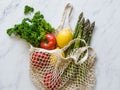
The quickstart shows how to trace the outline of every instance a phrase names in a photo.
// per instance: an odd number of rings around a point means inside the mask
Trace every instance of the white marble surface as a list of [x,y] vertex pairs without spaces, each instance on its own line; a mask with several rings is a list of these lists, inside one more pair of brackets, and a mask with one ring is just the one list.
[[39,10],[43,13],[46,19],[47,20],[55,27],[57,27],[61,18],[62,13],[64,7],[67,2],[70,2],[74,7],[74,11],[72,16],[72,20],[71,24],[73,29],[74,29],[78,16],[81,11],[83,11],[86,18],[88,18],[92,21],[96,21],[96,27],[93,35],[92,44],[91,44],[93,48],[95,48],[97,54],[96,71],[97,82],[95,88],[95,90],[120,90],[120,37],[120,0],[0,0],[0,90],[36,90],[36,89],[31,82],[29,76],[29,52],[28,50],[29,48],[27,44],[21,40],[17,39],[13,39],[9,37],[6,33],[6,30],[11,27],[15,24],[18,23],[25,17],[23,13],[24,6],[27,4],[34,7],[36,11]]

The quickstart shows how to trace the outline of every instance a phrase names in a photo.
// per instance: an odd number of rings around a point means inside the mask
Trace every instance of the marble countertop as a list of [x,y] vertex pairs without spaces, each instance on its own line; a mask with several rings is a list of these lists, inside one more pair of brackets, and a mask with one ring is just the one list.
[[34,7],[36,11],[39,10],[43,13],[47,21],[49,21],[56,28],[59,24],[64,7],[67,2],[69,2],[73,5],[74,9],[71,22],[72,29],[74,29],[79,13],[83,11],[85,17],[90,19],[91,21],[95,21],[96,23],[96,27],[93,36],[91,45],[95,50],[97,54],[96,64],[95,68],[96,72],[97,84],[96,82],[95,90],[120,90],[120,38],[120,7],[120,0],[0,0],[0,90],[36,90],[29,77],[29,48],[28,44],[22,41],[22,40],[10,38],[6,33],[6,30],[11,27],[15,24],[21,22],[21,20],[25,17],[23,13],[24,7],[27,4]]

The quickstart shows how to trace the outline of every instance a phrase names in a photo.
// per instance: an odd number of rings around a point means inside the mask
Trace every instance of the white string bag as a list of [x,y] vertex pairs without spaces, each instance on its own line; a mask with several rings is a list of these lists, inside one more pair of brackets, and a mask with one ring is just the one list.
[[[69,44],[61,49],[50,50],[46,50],[41,48],[36,48],[31,46],[30,51],[30,72],[30,76],[33,83],[41,90],[92,90],[93,87],[95,83],[95,76],[94,67],[95,59],[96,55],[94,51],[91,47],[86,44],[85,40],[76,38],[77,39],[71,40]],[[67,57],[63,57],[61,53],[65,51],[71,45],[78,40],[79,40],[85,44],[85,46],[78,49],[74,49],[72,53]],[[62,20],[61,21],[60,25],[56,31],[56,35],[60,30],[62,30],[65,20],[67,14],[66,14],[68,7],[70,10],[68,17],[69,20],[69,18],[72,10],[72,6],[69,4],[67,4],[64,11]],[[79,59],[79,58],[82,53],[85,53],[85,54],[83,57]],[[69,25],[70,27],[70,24]],[[86,53],[85,52],[86,50]]]

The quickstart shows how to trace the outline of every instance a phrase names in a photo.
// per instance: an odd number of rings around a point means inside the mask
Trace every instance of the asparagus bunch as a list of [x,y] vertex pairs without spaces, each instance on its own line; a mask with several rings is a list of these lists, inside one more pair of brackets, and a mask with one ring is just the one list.
[[[76,26],[73,34],[73,39],[78,38],[83,39],[88,43],[86,44],[90,45],[90,41],[91,41],[92,34],[95,24],[95,22],[94,22],[91,24],[89,19],[85,20],[84,16],[83,18],[83,13],[84,12],[80,13]],[[82,42],[78,41],[77,40],[74,44],[69,47],[66,51],[66,57],[70,55],[70,52],[73,50],[71,49],[82,47],[83,46]]]
[[[95,24],[95,22],[92,23],[91,24],[89,19],[84,20],[86,19],[83,17],[83,13],[84,12],[80,13],[76,26],[73,34],[73,39],[77,38],[84,39],[89,46],[90,44],[90,43],[93,31]],[[63,74],[64,76],[68,74],[69,71],[69,75],[70,77],[68,78],[72,78],[72,75],[74,75],[76,79],[76,83],[78,83],[82,80],[84,79],[83,73],[84,75],[86,72],[86,67],[83,67],[86,65],[82,65],[82,71],[79,65],[77,65],[72,61],[68,66]],[[65,52],[66,53],[66,57],[70,55],[70,53],[74,50],[72,49],[83,47],[84,45],[82,42],[78,41],[77,41],[69,47]],[[79,58],[78,60],[80,60],[80,58],[84,56],[85,53],[83,53]]]

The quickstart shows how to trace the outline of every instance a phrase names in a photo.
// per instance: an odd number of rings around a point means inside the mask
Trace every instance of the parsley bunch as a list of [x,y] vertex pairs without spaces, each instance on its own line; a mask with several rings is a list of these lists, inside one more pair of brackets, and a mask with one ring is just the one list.
[[43,15],[39,12],[39,11],[35,13],[32,19],[26,18],[23,19],[21,23],[22,24],[18,24],[14,25],[14,27],[7,30],[7,33],[10,37],[13,33],[15,36],[18,36],[23,39],[24,39],[35,47],[39,47],[40,41],[44,39],[45,38],[45,34],[49,33],[53,33],[54,32],[54,28],[45,20]]

